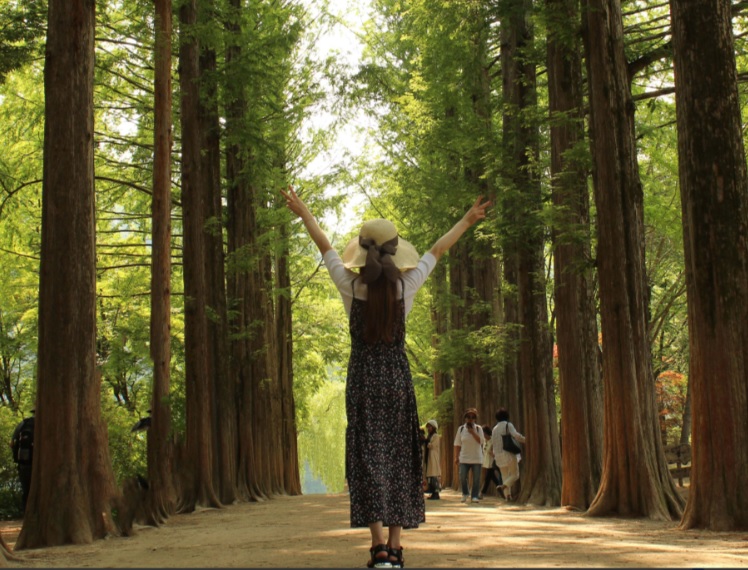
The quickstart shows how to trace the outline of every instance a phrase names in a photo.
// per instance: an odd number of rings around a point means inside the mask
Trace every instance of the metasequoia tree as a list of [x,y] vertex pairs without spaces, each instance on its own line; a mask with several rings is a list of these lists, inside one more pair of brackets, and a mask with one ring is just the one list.
[[[464,160],[464,176],[468,187],[477,195],[481,195],[495,203],[496,193],[489,161],[496,144],[493,122],[493,108],[491,97],[490,61],[488,55],[490,32],[490,23],[486,7],[480,3],[467,5],[467,20],[473,23],[468,29],[469,58],[463,68],[464,82],[469,90],[467,94],[471,105],[471,118],[476,134],[476,143]],[[472,288],[475,293],[475,300],[466,308],[469,315],[470,329],[476,331],[492,331],[487,334],[494,335],[501,320],[500,291],[500,269],[493,240],[479,232],[474,232],[469,235],[470,258],[463,260],[472,271]],[[488,367],[489,360],[485,355],[471,364],[470,373],[475,383],[475,402],[469,404],[478,408],[480,422],[493,425],[495,412],[499,406],[500,379],[498,373]]]
[[153,363],[153,386],[151,408],[151,424],[148,434],[147,462],[149,487],[147,497],[147,514],[151,523],[156,524],[164,521],[175,510],[176,496],[172,478],[171,411],[169,402],[171,349],[171,158],[172,139],[171,54],[172,23],[171,0],[155,0],[154,156],[152,208],[152,235],[150,352]]
[[[232,4],[233,17],[227,19],[227,117],[226,121],[228,208],[228,292],[231,308],[231,365],[238,391],[239,413],[238,438],[238,482],[242,491],[257,499],[285,492],[298,492],[301,483],[285,475],[284,457],[296,447],[292,397],[288,364],[278,363],[287,347],[285,338],[288,314],[282,314],[278,325],[273,296],[276,285],[271,243],[278,240],[266,211],[271,200],[265,193],[265,188],[276,188],[280,185],[275,173],[283,170],[284,138],[280,133],[289,128],[286,115],[278,114],[277,101],[283,101],[289,75],[288,56],[296,36],[286,25],[290,8],[286,6],[257,5],[248,11],[238,2]],[[264,55],[272,61],[272,73],[267,73],[267,60],[261,63],[251,57],[247,42],[254,46],[272,46]],[[248,83],[245,77],[256,75],[263,80]]]
[[[431,306],[431,319],[433,330],[431,341],[432,349],[438,353],[442,339],[446,336],[449,324],[446,306],[448,302],[447,297],[448,293],[447,270],[446,264],[440,262],[434,269],[427,283],[434,300]],[[453,454],[445,452],[451,448],[455,433],[455,425],[446,422],[438,427],[443,439],[441,458],[441,465],[442,481],[453,485],[459,475],[454,468]],[[433,373],[434,389],[434,399],[440,398],[441,394],[452,387],[451,374],[434,367]]]
[[551,167],[553,202],[555,207],[553,233],[554,257],[554,285],[561,411],[562,473],[561,504],[586,510],[594,498],[599,484],[602,466],[602,383],[598,362],[597,326],[593,292],[594,287],[590,256],[589,198],[586,163],[581,145],[585,143],[581,45],[579,8],[579,0],[546,0],[547,17],[553,25],[549,27],[547,44],[549,101],[551,129]]
[[228,263],[227,272],[227,294],[233,317],[229,320],[230,340],[230,375],[238,387],[236,399],[229,401],[219,400],[222,406],[233,402],[233,414],[238,417],[237,435],[237,486],[242,496],[256,500],[265,496],[257,484],[254,470],[256,465],[251,408],[250,375],[252,356],[249,349],[248,335],[255,333],[251,330],[252,312],[256,305],[252,297],[252,280],[250,244],[255,238],[255,211],[251,189],[248,184],[247,164],[251,157],[241,143],[245,136],[246,126],[245,119],[248,107],[248,97],[245,83],[230,79],[237,74],[233,70],[243,64],[243,48],[240,0],[232,0],[229,5],[229,16],[226,22],[226,66],[229,76],[225,86],[227,95],[226,110],[226,150]]
[[17,549],[88,542],[117,531],[112,518],[112,503],[118,496],[108,450],[108,435],[100,411],[100,378],[96,371],[96,340],[95,289],[96,279],[93,146],[94,138],[93,99],[95,6],[93,0],[51,0],[49,4],[45,70],[45,124],[42,196],[42,232],[39,295],[39,330],[34,467],[24,524],[17,542]]
[[206,297],[207,355],[208,377],[212,380],[210,389],[215,412],[211,419],[212,444],[214,449],[213,466],[214,487],[222,504],[232,504],[238,496],[236,481],[237,420],[235,407],[236,393],[233,380],[229,375],[229,350],[224,251],[221,172],[221,150],[219,112],[219,81],[215,40],[219,35],[217,10],[212,3],[200,2],[198,13],[198,20],[201,33],[199,62],[200,94],[198,109],[201,143],[200,189],[203,195],[204,221],[203,229]]
[[[301,494],[301,485],[298,452],[296,418],[296,408],[293,393],[293,383],[294,379],[293,370],[292,305],[288,294],[277,296],[276,304],[278,364],[278,371],[280,383],[280,396],[282,427],[281,433],[282,439],[282,448],[285,452],[285,465],[283,469],[284,492],[294,495]],[[287,228],[283,225],[280,230],[283,247],[275,261],[276,265],[277,286],[280,291],[291,291],[291,279],[288,261],[290,254],[288,249]]]
[[186,437],[187,471],[184,475],[180,509],[188,511],[197,506],[221,506],[213,486],[212,390],[210,382],[208,360],[207,300],[205,238],[205,207],[202,186],[202,140],[200,115],[199,62],[200,45],[194,31],[197,18],[197,0],[189,0],[180,7],[180,48],[179,52],[182,138],[182,199],[184,246],[183,250],[185,307],[185,327]]
[[694,422],[690,494],[681,525],[685,528],[701,527],[719,531],[748,529],[748,183],[729,0],[703,0],[699,2],[671,0],[675,70],[680,190],[682,203],[690,344],[690,376]]
[[[448,104],[441,127],[447,138],[421,156],[423,162],[432,164],[431,176],[439,176],[449,186],[457,185],[473,199],[478,194],[495,201],[495,189],[489,173],[491,156],[495,135],[492,121],[493,111],[491,96],[489,49],[490,27],[486,8],[478,3],[461,7],[464,11],[461,19],[469,24],[453,29],[455,20],[452,13],[441,8],[431,8],[433,18],[444,19],[445,25],[442,33],[424,40],[428,66],[419,72],[425,77],[430,76],[430,106]],[[499,376],[486,353],[478,348],[484,340],[495,336],[500,317],[498,261],[492,241],[480,232],[473,232],[452,247],[445,262],[448,266],[448,282],[436,286],[448,285],[449,296],[439,298],[438,319],[445,319],[447,337],[461,344],[446,349],[460,354],[451,368],[449,377],[441,376],[437,382],[452,381],[454,412],[452,426],[441,425],[446,448],[445,455],[452,458],[453,428],[462,424],[464,409],[471,407],[479,409],[479,423],[493,423],[493,415],[498,406]],[[454,43],[455,57],[446,67],[442,65],[444,42]],[[453,485],[458,485],[458,473],[450,469]],[[449,386],[441,384],[438,394]],[[453,203],[457,197],[453,191],[450,199]],[[463,137],[470,138],[467,145]]]
[[585,0],[586,29],[585,44],[589,87],[591,138],[595,203],[597,208],[598,263],[603,351],[604,404],[604,437],[603,470],[600,488],[588,511],[593,516],[615,514],[667,519],[681,516],[683,502],[669,473],[660,439],[646,319],[647,295],[644,260],[643,198],[638,169],[634,127],[634,105],[632,101],[622,38],[622,20],[620,0]]
[[504,102],[506,106],[504,117],[504,135],[509,154],[508,158],[511,187],[508,192],[516,193],[511,202],[504,202],[514,210],[510,213],[513,223],[509,230],[512,235],[507,252],[516,272],[518,321],[521,326],[519,333],[519,379],[523,402],[520,427],[527,439],[521,490],[517,500],[545,505],[558,505],[560,501],[561,471],[552,369],[552,348],[548,322],[545,276],[543,227],[536,215],[542,205],[540,182],[535,166],[539,152],[538,127],[528,117],[537,104],[535,63],[530,52],[534,35],[530,17],[531,1],[513,0],[505,3],[502,13],[502,70]]

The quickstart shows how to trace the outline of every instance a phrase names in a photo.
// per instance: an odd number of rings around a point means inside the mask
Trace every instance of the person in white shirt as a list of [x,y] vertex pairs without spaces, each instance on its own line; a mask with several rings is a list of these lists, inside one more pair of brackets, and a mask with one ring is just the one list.
[[454,440],[454,462],[459,465],[459,475],[462,491],[461,503],[466,503],[468,499],[468,484],[469,474],[472,473],[472,483],[470,491],[471,501],[477,504],[480,500],[480,479],[483,457],[483,448],[485,441],[482,428],[477,422],[478,414],[476,408],[468,408],[463,415],[465,423],[458,428]]
[[497,422],[492,431],[492,442],[494,455],[496,463],[500,470],[502,476],[504,497],[508,501],[513,500],[512,489],[513,484],[519,479],[519,463],[521,460],[521,454],[515,454],[503,449],[503,435],[510,434],[518,443],[525,443],[525,437],[517,431],[513,424],[509,420],[509,412],[504,408],[497,410],[496,417]]
[[[350,497],[351,527],[369,527],[371,535],[370,559],[366,566],[378,568],[404,567],[401,533],[403,528],[417,528],[425,519],[425,505],[422,486],[423,469],[415,393],[404,343],[405,318],[413,303],[413,298],[440,258],[470,227],[483,218],[490,203],[479,197],[465,215],[420,258],[415,248],[402,238],[392,222],[383,219],[367,220],[340,257],[307,207],[290,186],[287,192],[281,192],[289,209],[299,217],[322,255],[330,276],[340,292],[349,322],[351,346],[346,383],[346,473]],[[388,537],[385,543],[384,527],[388,527]]]

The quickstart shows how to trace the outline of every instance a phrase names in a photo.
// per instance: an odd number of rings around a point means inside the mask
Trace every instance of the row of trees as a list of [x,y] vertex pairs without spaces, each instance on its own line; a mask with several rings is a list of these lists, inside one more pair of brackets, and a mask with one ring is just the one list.
[[[135,506],[146,523],[160,524],[173,512],[300,492],[291,360],[290,276],[281,216],[272,208],[273,194],[320,144],[302,148],[296,143],[305,109],[320,98],[320,84],[332,62],[312,62],[299,48],[314,39],[306,27],[313,16],[296,3],[279,2],[184,3],[175,8],[169,1],[99,5],[87,0],[71,3],[50,1],[47,10],[4,4],[3,17],[24,34],[14,38],[19,53],[7,62],[4,108],[9,116],[25,104],[34,109],[25,128],[9,137],[14,152],[3,163],[4,250],[16,289],[25,295],[25,314],[19,296],[3,296],[3,308],[19,309],[16,330],[38,328],[38,352],[11,330],[2,336],[19,342],[3,351],[3,394],[10,409],[36,408],[37,426],[32,490],[17,548],[88,542],[108,534],[129,533]],[[109,404],[113,396],[124,407],[151,418],[147,452],[147,493],[129,481],[116,481],[101,403]],[[44,53],[44,98],[36,96],[40,88],[40,54]],[[24,378],[34,373],[35,386]]]
[[[416,243],[425,246],[436,225],[455,215],[454,202],[481,193],[497,202],[496,218],[450,254],[448,270],[432,278],[436,354],[435,395],[449,390],[454,406],[444,440],[450,442],[465,407],[477,403],[483,418],[491,418],[498,405],[508,406],[527,437],[520,501],[548,505],[571,505],[598,517],[612,513],[666,519],[682,517],[684,502],[669,475],[661,437],[667,405],[656,387],[664,394],[667,380],[687,371],[692,398],[694,463],[690,500],[681,524],[719,529],[745,527],[744,507],[707,508],[735,498],[745,463],[746,413],[737,411],[745,397],[746,377],[739,369],[743,351],[726,337],[742,338],[742,295],[746,186],[737,164],[745,165],[742,138],[734,129],[741,123],[741,110],[733,25],[742,30],[741,3],[641,2],[559,0],[444,3],[380,0],[368,35],[369,63],[358,75],[364,87],[354,94],[369,104],[388,163],[367,174],[370,185],[395,180],[375,206],[389,216],[399,217]],[[710,352],[709,364],[683,346],[687,322],[691,346],[721,344],[722,357]],[[556,401],[552,357],[554,341],[558,348],[558,406]],[[711,437],[709,425],[727,426],[721,443]],[[412,209],[413,188],[429,207]],[[680,438],[689,442],[690,420],[687,413]],[[729,268],[734,272],[731,286],[719,287]],[[450,481],[456,479],[449,461],[444,463]],[[688,287],[688,319],[682,296]],[[677,209],[680,188],[684,215]],[[677,241],[682,234],[686,258]]]
[[[448,444],[464,408],[477,403],[484,419],[506,405],[528,437],[520,501],[574,506],[595,515],[622,514],[665,519],[681,517],[684,505],[664,459],[655,378],[664,370],[688,372],[694,422],[692,484],[683,527],[745,528],[744,478],[748,432],[744,347],[746,181],[733,25],[739,26],[741,5],[719,0],[702,3],[588,0],[430,2],[378,0],[364,36],[367,62],[350,78],[327,62],[306,59],[311,15],[294,2],[208,2],[102,5],[97,14],[91,0],[49,1],[48,13],[7,5],[3,11],[19,50],[2,50],[4,116],[16,119],[4,127],[12,147],[3,160],[2,228],[4,267],[12,267],[1,302],[16,326],[3,366],[3,399],[12,409],[35,400],[39,430],[30,502],[18,548],[77,542],[127,530],[128,499],[116,484],[101,407],[114,399],[135,414],[151,410],[144,519],[157,525],[173,512],[300,492],[296,419],[309,417],[311,397],[344,360],[345,327],[308,243],[295,237],[274,197],[329,139],[318,132],[307,138],[299,128],[324,83],[347,109],[364,108],[376,119],[377,148],[358,156],[328,178],[308,179],[301,187],[317,213],[341,204],[323,193],[331,183],[364,190],[370,201],[366,215],[391,217],[422,250],[480,193],[496,202],[495,216],[458,245],[436,271],[409,322],[408,346],[424,413],[439,413]],[[690,350],[686,349],[683,292],[687,285]],[[46,23],[43,101],[39,49]],[[678,212],[675,176],[679,174],[683,213]],[[36,393],[21,379],[34,373]],[[38,352],[28,347],[38,329]]]

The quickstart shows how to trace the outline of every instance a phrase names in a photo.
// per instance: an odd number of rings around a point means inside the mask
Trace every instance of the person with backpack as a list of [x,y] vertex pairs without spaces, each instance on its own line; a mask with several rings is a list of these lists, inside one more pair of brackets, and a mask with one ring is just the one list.
[[[15,429],[10,444],[14,461],[17,465],[19,477],[22,489],[22,505],[25,513],[30,487],[34,441],[34,416],[25,418]],[[36,410],[31,410],[32,415]]]

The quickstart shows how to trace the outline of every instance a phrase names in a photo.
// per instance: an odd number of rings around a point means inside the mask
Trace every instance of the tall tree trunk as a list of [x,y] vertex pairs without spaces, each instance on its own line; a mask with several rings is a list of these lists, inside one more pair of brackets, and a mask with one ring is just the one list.
[[147,516],[151,524],[159,524],[175,511],[176,495],[172,480],[173,452],[171,444],[171,410],[169,402],[171,351],[171,328],[170,324],[171,302],[171,160],[172,137],[171,54],[172,23],[171,0],[155,0],[155,30],[154,160],[153,175],[152,220],[151,311],[150,334],[150,352],[153,363],[153,388],[151,408],[151,424],[148,434],[147,454],[149,487],[147,497]]
[[279,351],[278,346],[277,323],[275,318],[274,297],[272,292],[275,288],[273,277],[273,259],[269,251],[264,251],[262,258],[263,279],[262,286],[265,322],[264,333],[264,342],[265,360],[267,368],[261,386],[265,403],[264,411],[265,416],[263,425],[265,429],[255,430],[258,435],[263,435],[263,442],[267,453],[271,487],[273,494],[285,494],[283,483],[284,479],[284,458],[288,451],[283,446],[282,438],[284,417],[281,412],[281,397],[280,374],[278,364]]
[[[449,250],[449,289],[451,294],[457,298],[465,297],[465,292],[472,286],[472,273],[469,268],[468,245],[469,238],[466,236],[458,242]],[[461,366],[452,371],[454,407],[453,424],[455,428],[463,423],[463,416],[465,409],[475,407],[478,397],[476,386],[471,380],[470,366]],[[468,317],[466,308],[453,302],[450,308],[450,331],[457,331],[468,330]],[[459,480],[455,476],[455,484],[459,484]]]
[[690,442],[692,430],[692,381],[690,374],[687,383],[687,388],[682,420],[681,431],[679,441],[680,444],[689,444]]
[[690,344],[690,374],[693,402],[694,427],[690,493],[681,528],[701,527],[719,531],[748,530],[748,185],[731,21],[731,2],[727,0],[705,0],[699,3],[671,0],[674,50],[680,184],[683,215]]
[[[454,303],[451,308],[450,329],[462,335],[489,335],[500,322],[500,305],[498,301],[499,270],[493,245],[487,240],[481,240],[471,233],[451,248],[449,257],[450,289],[454,297],[464,299],[464,303]],[[475,145],[460,163],[455,162],[455,175],[461,172],[471,196],[481,195],[495,201],[495,190],[489,180],[487,157],[493,145],[493,131],[487,56],[486,57],[488,28],[482,8],[476,5],[471,10],[471,48],[470,59],[464,67],[464,82],[468,90],[466,94],[472,104],[473,115],[465,118],[465,128],[470,128],[476,135]],[[476,350],[470,350],[471,360],[453,371],[454,427],[462,425],[464,409],[471,407],[477,408],[480,423],[493,424],[493,416],[499,404],[499,375],[488,367],[489,358]],[[453,484],[457,486],[459,473],[452,473]],[[449,111],[446,116],[451,119],[455,114]],[[448,457],[452,457],[453,450],[449,449]],[[467,347],[471,346],[470,341],[464,341]]]
[[519,149],[515,140],[517,95],[515,79],[518,73],[517,43],[512,26],[502,25],[500,30],[502,86],[504,105],[502,118],[503,148],[502,153],[503,177],[508,183],[500,198],[501,214],[499,218],[499,229],[501,237],[502,259],[502,275],[505,292],[503,298],[503,316],[506,340],[504,371],[504,383],[501,396],[503,396],[502,406],[508,410],[516,426],[524,426],[524,399],[520,384],[519,352],[520,340],[520,314],[518,288],[519,284],[519,256],[520,240],[518,228],[521,219],[519,194],[513,179],[516,172],[515,166]]
[[517,273],[519,321],[521,325],[519,336],[519,372],[523,401],[522,430],[527,438],[522,487],[518,499],[523,502],[546,505],[560,504],[561,471],[552,369],[552,346],[548,325],[544,262],[543,227],[536,215],[542,207],[539,177],[534,171],[539,151],[538,127],[525,117],[537,106],[535,63],[530,52],[534,35],[529,16],[531,5],[528,0],[513,0],[504,5],[502,21],[502,62],[511,62],[503,71],[504,102],[509,110],[505,115],[505,139],[513,150],[510,160],[514,190],[517,194],[515,236],[522,236],[514,242],[517,247]]
[[[476,132],[476,144],[466,159],[465,178],[473,193],[495,202],[496,193],[487,162],[495,143],[491,97],[491,86],[487,51],[489,30],[484,6],[477,2],[469,10],[469,17],[472,22],[471,59],[465,67],[466,83],[469,87]],[[469,234],[471,264],[475,296],[473,306],[469,309],[471,330],[480,331],[484,334],[495,334],[501,321],[500,286],[500,272],[496,252],[492,240],[483,239]],[[485,356],[473,363],[473,376],[477,382],[476,405],[481,423],[493,425],[494,415],[500,404],[499,395],[499,375],[488,366],[489,358]]]
[[[431,341],[432,349],[438,354],[441,341],[447,335],[449,328],[448,306],[449,302],[448,298],[447,267],[443,262],[435,267],[429,280],[432,293],[431,319],[434,331]],[[458,475],[454,471],[454,466],[452,449],[455,433],[455,425],[440,418],[439,430],[442,436],[441,441],[441,469],[443,485],[447,482],[451,485],[453,481]],[[433,377],[434,381],[434,398],[438,399],[442,393],[452,387],[451,377],[448,372],[438,370],[434,367]]]
[[[253,431],[251,407],[251,356],[248,338],[250,329],[252,297],[252,256],[249,245],[255,232],[255,211],[252,194],[248,182],[248,164],[251,158],[241,141],[246,140],[245,125],[248,104],[245,84],[227,79],[225,87],[226,95],[226,166],[228,215],[227,220],[228,253],[227,260],[227,295],[234,317],[229,321],[230,345],[230,368],[229,373],[236,394],[233,414],[237,422],[237,458],[236,463],[238,492],[247,499],[256,500],[264,496],[258,486],[255,471],[256,457],[252,435]],[[242,65],[243,46],[241,18],[242,5],[240,0],[231,0],[225,26],[227,31],[226,68],[230,78],[235,78],[234,68]]]
[[112,502],[118,498],[108,447],[108,434],[100,411],[101,387],[96,368],[96,287],[94,163],[93,159],[94,127],[93,101],[95,6],[93,0],[49,0],[45,72],[45,121],[42,202],[42,238],[41,245],[35,446],[30,494],[23,526],[16,545],[17,549],[89,542],[117,531],[112,518]]
[[197,506],[221,506],[213,487],[212,393],[208,371],[207,293],[205,263],[205,208],[202,190],[201,154],[202,142],[199,104],[199,44],[194,34],[197,17],[196,0],[189,0],[180,8],[181,38],[179,58],[180,70],[182,137],[182,198],[184,245],[183,253],[185,304],[185,357],[186,379],[187,453],[189,465],[181,509],[187,512]]
[[[213,417],[214,477],[216,491],[222,503],[231,505],[237,498],[236,468],[237,440],[236,392],[233,379],[229,375],[229,348],[223,228],[220,132],[216,51],[211,47],[202,47],[200,55],[201,99],[199,108],[202,140],[201,189],[204,194],[205,220],[204,232],[207,316],[208,356],[208,373],[213,382]],[[212,6],[206,6],[199,20],[209,27],[218,19]]]
[[638,169],[634,130],[634,106],[631,96],[624,50],[620,0],[585,0],[587,30],[585,46],[589,80],[593,175],[597,212],[598,262],[603,350],[604,404],[604,439],[603,470],[600,488],[588,511],[593,517],[611,514],[666,519],[681,516],[683,502],[669,473],[659,435],[654,386],[646,319],[647,295],[644,259],[643,196]]
[[555,207],[553,239],[554,249],[554,284],[561,406],[562,477],[561,504],[583,510],[587,509],[596,495],[602,469],[602,381],[597,363],[598,337],[593,291],[593,273],[591,269],[588,178],[584,161],[573,158],[585,141],[581,46],[577,32],[580,25],[579,0],[546,0],[546,9],[555,27],[550,28],[547,42],[549,97],[551,128],[551,166],[553,201]]
[[285,492],[292,495],[301,495],[301,487],[297,440],[297,432],[293,386],[294,377],[293,368],[292,306],[289,296],[291,289],[290,271],[288,266],[289,252],[287,246],[288,241],[287,228],[283,225],[280,229],[281,237],[284,248],[276,259],[277,286],[279,291],[287,292],[278,295],[276,303],[277,310],[278,364],[280,384],[280,395],[282,426],[282,441],[281,448],[284,457],[283,468],[283,480]]

